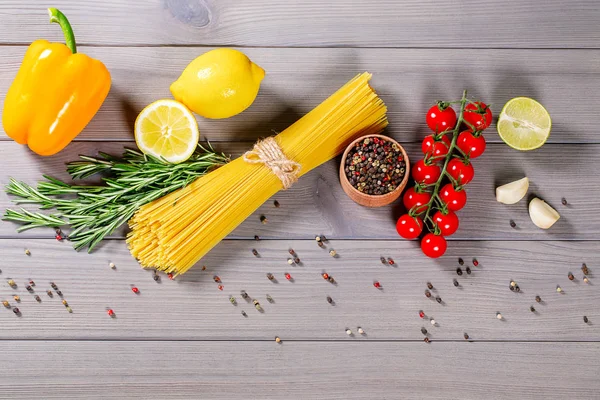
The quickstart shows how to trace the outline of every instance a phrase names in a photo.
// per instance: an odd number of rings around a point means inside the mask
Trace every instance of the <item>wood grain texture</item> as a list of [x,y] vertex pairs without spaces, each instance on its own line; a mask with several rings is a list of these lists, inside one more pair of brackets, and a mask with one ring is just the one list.
[[124,399],[187,399],[191,398],[214,399],[374,399],[418,398],[439,399],[545,399],[549,398],[594,399],[600,389],[597,358],[600,347],[599,343],[429,343],[372,343],[364,344],[316,342],[308,343],[287,341],[281,343],[265,342],[58,342],[49,347],[47,342],[1,342],[3,378],[0,382],[0,399]]
[[[473,49],[451,50],[385,49],[293,49],[249,48],[243,50],[268,72],[257,100],[247,111],[230,119],[220,120],[198,119],[202,136],[213,141],[251,141],[283,130],[317,105],[359,72],[367,70],[374,74],[372,83],[388,107],[390,124],[387,133],[402,143],[419,142],[430,132],[425,123],[425,112],[437,100],[460,99],[463,89],[469,89],[472,98],[483,100],[491,105],[496,116],[508,99],[518,96],[528,96],[538,99],[549,111],[553,119],[553,131],[549,141],[555,143],[600,142],[597,132],[597,105],[600,101],[600,94],[595,88],[600,86],[600,52],[587,50],[554,51],[550,50],[477,50]],[[108,98],[97,115],[77,140],[133,140],[133,122],[144,106],[160,98],[171,98],[169,87],[192,59],[208,50],[204,48],[87,48],[82,46],[81,51],[102,60],[111,72],[113,84]],[[3,60],[0,70],[0,107],[20,64],[26,47],[1,47]],[[501,142],[494,125],[485,132],[487,142]],[[6,138],[2,130],[1,137]]]
[[[0,308],[0,336],[4,339],[75,339],[240,340],[271,340],[275,335],[294,340],[340,340],[354,342],[374,340],[422,340],[421,326],[427,329],[432,340],[463,341],[464,331],[474,340],[531,341],[600,341],[600,293],[596,279],[600,262],[597,242],[454,242],[440,260],[426,259],[415,243],[386,241],[330,241],[327,248],[334,248],[340,256],[333,258],[313,241],[274,240],[270,241],[224,241],[187,274],[172,281],[162,274],[160,284],[152,280],[152,272],[140,269],[122,241],[108,241],[95,254],[76,253],[65,243],[48,240],[24,240],[0,240],[1,266],[0,297],[19,307],[22,315],[17,317],[8,309]],[[69,314],[56,295],[52,299],[45,294],[50,282],[55,282],[74,311]],[[43,299],[39,305],[23,287],[31,278],[36,283],[35,290]],[[242,289],[260,302],[265,312],[261,313],[239,295]],[[294,249],[301,260],[301,266],[287,265],[289,248]],[[424,296],[427,281],[434,285],[433,296],[441,296],[442,304]],[[591,284],[582,283],[581,262],[586,262],[590,270]],[[462,277],[456,274],[458,256],[465,260]],[[437,326],[418,316],[419,309],[437,321]],[[393,258],[396,266],[382,265],[380,256]],[[509,290],[510,280],[516,281],[521,289],[520,294]],[[322,278],[321,272],[329,273],[338,284],[333,285]],[[212,278],[218,275],[225,289],[220,292]],[[11,289],[7,283],[7,279],[14,279],[19,288]],[[114,309],[117,318],[107,316],[106,308]],[[16,293],[22,297],[18,306],[11,297]],[[267,279],[266,273],[274,273],[277,283]],[[237,297],[237,306],[230,304],[229,295]],[[473,256],[480,262],[478,268],[470,264]],[[366,331],[365,337],[357,334],[358,325]],[[381,291],[372,286],[375,280],[382,284]],[[576,280],[568,281],[568,271],[576,275]],[[131,291],[132,284],[140,289],[138,296]],[[292,274],[293,282],[285,280],[285,272]],[[346,336],[347,327],[355,332],[355,336]],[[453,278],[459,279],[460,287],[453,287]],[[330,295],[336,304],[331,305],[325,300]],[[563,295],[556,292],[556,285],[563,287]],[[541,296],[543,303],[535,303],[535,295]],[[116,270],[109,269],[109,261],[116,264]],[[496,312],[502,313],[504,320],[497,320]],[[266,298],[267,293],[274,299],[273,305]],[[24,254],[24,248],[30,249],[31,257]],[[251,255],[254,247],[261,257]],[[466,266],[470,266],[472,273],[466,274]],[[528,310],[532,304],[538,312]]]
[[[65,12],[71,21],[79,42],[106,45],[145,45],[178,44],[251,46],[370,47],[435,47],[458,48],[470,47],[519,48],[597,48],[600,37],[596,24],[600,16],[596,1],[591,0],[571,0],[567,8],[561,0],[546,0],[541,8],[536,0],[506,0],[501,2],[490,0],[455,0],[439,3],[414,0],[372,0],[367,3],[349,0],[283,2],[275,0],[141,0],[93,2],[89,1],[55,0],[53,5]],[[0,13],[5,17],[0,27],[0,36],[3,43],[27,43],[39,38],[62,40],[59,28],[48,24],[45,12],[48,3],[41,0],[4,0],[0,7]]]
[[[490,144],[484,156],[474,160],[475,178],[467,187],[468,199],[466,207],[460,211],[460,229],[449,239],[556,240],[570,240],[574,239],[599,240],[600,215],[594,184],[600,182],[594,168],[583,167],[600,163],[600,145],[547,145],[536,151],[527,153],[515,151],[503,144]],[[276,209],[270,199],[231,234],[232,238],[253,238],[255,234],[265,238],[294,239],[312,239],[318,233],[334,238],[399,239],[395,227],[396,220],[404,211],[401,200],[382,208],[371,209],[357,205],[343,191],[339,183],[338,159],[325,164],[308,174],[289,190],[280,192],[274,197],[282,206]],[[0,176],[0,185],[5,186],[10,176],[34,185],[44,174],[66,179],[65,162],[76,160],[78,154],[94,155],[100,150],[115,154],[122,154],[123,143],[74,143],[57,156],[41,158],[12,142],[0,142],[0,157],[3,161],[3,170]],[[527,200],[533,196],[538,196],[556,208],[563,217],[547,232],[534,226],[528,215]],[[495,202],[495,187],[527,175],[532,180],[528,196],[517,204],[508,206]],[[33,230],[17,235],[15,223],[0,222],[0,237],[55,237],[52,230]],[[249,148],[249,143],[219,143],[218,148],[237,156]],[[411,160],[421,157],[420,144],[407,144],[406,149]],[[0,193],[0,211],[13,206],[3,189]],[[266,225],[260,222],[260,215],[266,215],[269,221]],[[516,229],[509,227],[510,218],[518,225]],[[568,200],[568,206],[561,205],[562,196]],[[114,237],[123,237],[122,231]]]

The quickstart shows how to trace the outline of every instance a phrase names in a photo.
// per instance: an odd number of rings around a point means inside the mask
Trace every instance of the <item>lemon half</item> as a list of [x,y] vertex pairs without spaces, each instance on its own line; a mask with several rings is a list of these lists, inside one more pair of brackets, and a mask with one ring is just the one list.
[[168,99],[163,99],[154,102],[145,107],[138,116],[135,122],[135,138],[137,145],[142,152],[165,160],[171,163],[179,163],[188,160],[196,149],[199,139],[199,132],[196,119],[187,107],[177,101]]

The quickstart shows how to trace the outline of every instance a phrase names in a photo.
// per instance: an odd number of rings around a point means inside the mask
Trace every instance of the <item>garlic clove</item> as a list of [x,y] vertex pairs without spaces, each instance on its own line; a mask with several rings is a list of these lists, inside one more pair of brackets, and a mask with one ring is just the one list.
[[549,229],[555,222],[559,220],[560,216],[558,212],[544,201],[538,198],[533,198],[529,204],[529,211],[530,217],[533,223],[538,227],[542,229]]
[[514,204],[521,200],[526,194],[529,187],[529,179],[526,177],[509,183],[496,188],[496,198],[498,202],[505,204]]

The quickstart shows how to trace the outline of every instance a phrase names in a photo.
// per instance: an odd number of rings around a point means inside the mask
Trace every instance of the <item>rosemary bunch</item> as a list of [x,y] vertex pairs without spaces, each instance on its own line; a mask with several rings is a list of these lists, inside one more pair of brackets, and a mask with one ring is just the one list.
[[71,230],[68,236],[76,250],[87,247],[89,253],[103,239],[129,220],[141,206],[183,187],[211,170],[228,162],[229,158],[222,153],[216,153],[209,143],[206,148],[199,145],[199,150],[188,160],[179,164],[170,164],[162,160],[131,149],[126,149],[121,159],[105,153],[99,153],[99,157],[80,156],[81,160],[67,164],[67,170],[73,179],[82,179],[98,174],[104,174],[104,185],[72,185],[44,174],[45,181],[38,182],[37,188],[11,178],[6,188],[7,193],[18,197],[12,201],[16,204],[37,204],[41,210],[54,209],[56,213],[48,214],[29,211],[22,208],[18,210],[7,209],[2,219],[22,224],[18,232],[39,227],[69,227]]

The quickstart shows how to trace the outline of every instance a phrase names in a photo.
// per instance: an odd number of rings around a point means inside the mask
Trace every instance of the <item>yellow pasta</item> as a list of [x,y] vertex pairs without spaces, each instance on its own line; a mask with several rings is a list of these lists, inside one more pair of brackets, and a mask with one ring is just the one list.
[[[363,73],[353,79],[309,113],[275,137],[275,141],[266,141],[255,146],[255,151],[263,145],[268,150],[271,145],[283,152],[283,161],[274,156],[278,160],[266,164],[254,153],[241,157],[198,179],[186,187],[142,207],[129,222],[131,229],[127,241],[132,254],[143,267],[154,268],[177,275],[184,273],[267,200],[295,179],[341,153],[352,140],[361,135],[379,133],[387,125],[386,108],[382,101],[368,84],[372,74]],[[285,182],[285,178],[291,178],[290,182]]]

